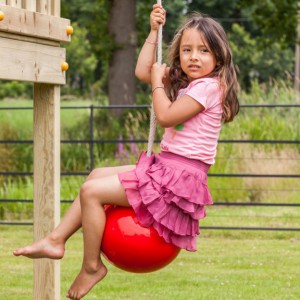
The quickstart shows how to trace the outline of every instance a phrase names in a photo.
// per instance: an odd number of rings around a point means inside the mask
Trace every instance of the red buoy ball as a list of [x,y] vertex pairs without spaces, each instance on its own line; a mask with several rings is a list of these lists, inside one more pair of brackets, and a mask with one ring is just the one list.
[[133,209],[125,207],[110,206],[106,208],[106,226],[104,232],[101,249],[104,256],[110,263],[123,270],[135,273],[146,273],[158,270],[164,267],[174,260],[180,252],[180,248],[165,242],[163,238],[159,236],[155,229],[152,227],[144,227],[139,224]]

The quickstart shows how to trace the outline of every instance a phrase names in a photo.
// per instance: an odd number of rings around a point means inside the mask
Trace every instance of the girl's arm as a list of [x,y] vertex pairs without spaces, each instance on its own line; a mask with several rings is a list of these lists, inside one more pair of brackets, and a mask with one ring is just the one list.
[[187,95],[182,96],[179,101],[171,102],[166,93],[164,88],[163,79],[164,75],[166,71],[166,65],[164,64],[161,66],[156,63],[152,66],[151,73],[152,95],[154,113],[155,111],[156,118],[160,126],[165,127],[172,127],[182,123],[190,119],[199,113],[204,110],[204,107],[198,102],[191,97]]
[[155,4],[152,11],[150,15],[150,20],[151,30],[140,52],[137,63],[135,71],[135,75],[136,75],[138,79],[147,83],[151,83],[151,66],[155,63],[156,59],[156,51],[158,35],[159,25],[165,23],[165,10],[159,4]]

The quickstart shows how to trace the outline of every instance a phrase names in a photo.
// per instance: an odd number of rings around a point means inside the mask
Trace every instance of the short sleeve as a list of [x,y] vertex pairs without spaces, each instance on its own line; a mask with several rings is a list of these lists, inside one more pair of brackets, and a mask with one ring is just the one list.
[[205,110],[209,108],[214,104],[209,100],[215,98],[214,95],[219,94],[220,90],[219,85],[217,81],[209,82],[207,82],[203,80],[198,80],[192,84],[191,85],[189,90],[185,94],[191,97],[202,105],[205,109]]

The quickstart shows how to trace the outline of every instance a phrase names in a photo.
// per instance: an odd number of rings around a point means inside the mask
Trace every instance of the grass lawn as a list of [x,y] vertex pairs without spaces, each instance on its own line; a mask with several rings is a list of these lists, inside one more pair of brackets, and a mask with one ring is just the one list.
[[[132,274],[121,271],[108,264],[109,273],[102,283],[97,285],[84,299],[123,300],[257,300],[300,300],[300,232],[238,231],[203,230],[198,240],[198,252],[194,253],[183,251],[172,264],[160,271],[148,274]],[[261,146],[242,144],[220,144],[218,152],[219,157],[212,173],[273,174],[299,174],[299,146],[267,145]],[[0,300],[33,300],[33,265],[31,260],[26,258],[17,258],[12,255],[12,250],[32,242],[32,226],[0,226]],[[209,183],[215,203],[228,201],[261,203],[300,203],[299,182],[298,178],[229,178],[209,177]],[[265,111],[265,109],[255,110],[250,109],[240,114],[238,121],[223,128],[221,139],[280,139],[299,140],[298,110],[294,109]],[[234,207],[214,206],[208,208],[208,217],[201,222],[201,226],[279,227],[286,228],[300,228],[300,207]],[[65,294],[80,269],[82,256],[82,234],[79,232],[68,241],[65,258],[61,262],[61,299],[65,299]],[[4,136],[3,139],[14,139],[14,132],[24,139],[32,139],[33,115],[32,110],[11,111],[1,111],[0,118],[4,128],[0,133],[5,133],[11,130],[12,136]],[[15,199],[32,199],[33,183],[31,179],[14,182],[8,180],[0,188],[0,198]],[[16,203],[0,204],[0,211],[3,215],[3,221],[32,221],[32,204]],[[66,138],[64,131],[75,125],[82,118],[88,119],[89,110],[61,110],[62,139]],[[72,199],[76,194],[83,178],[61,176],[61,199]],[[73,162],[88,161],[87,155],[80,156],[77,152],[85,152],[73,146],[71,151],[65,153],[62,160],[68,170],[77,165]],[[0,106],[32,106],[32,101],[0,101]],[[32,145],[25,153],[24,158],[32,157]],[[68,101],[63,106],[79,105],[84,103]],[[7,152],[3,152],[0,160],[6,162]],[[70,204],[62,204],[62,213],[68,208]],[[30,167],[21,165],[20,171],[25,171]],[[92,104],[85,101],[84,105]],[[82,136],[78,133],[77,139]],[[9,149],[10,145],[2,151]]]
[[[33,121],[33,110],[29,109],[23,110],[0,110],[1,125],[5,123],[9,124],[10,128],[14,128],[18,130],[19,135],[22,136],[22,139],[32,139]],[[71,127],[78,122],[81,118],[89,116],[90,110],[88,109],[61,109],[60,114],[60,119],[61,123],[62,133],[63,135],[63,130],[68,127]],[[33,100],[8,100],[6,101],[0,101],[0,107],[24,107],[28,108],[33,107]],[[75,101],[61,101],[61,107],[80,106],[88,106],[94,103],[90,101]]]
[[[146,274],[132,274],[119,270],[108,264],[109,273],[102,283],[97,285],[84,299],[95,299],[116,300],[120,299],[141,300],[211,300],[225,300],[244,299],[267,300],[300,299],[300,271],[299,264],[300,242],[299,233],[280,234],[272,232],[222,232],[203,230],[201,236],[198,240],[198,252],[194,253],[182,251],[176,260],[169,266],[158,272]],[[32,300],[33,273],[32,260],[24,258],[17,258],[10,254],[13,248],[32,242],[32,227],[1,226],[0,230],[1,248],[0,261],[1,271],[0,300]],[[82,246],[82,237],[80,231],[68,243],[65,257],[61,262],[61,299],[65,299],[65,294],[81,266]]]

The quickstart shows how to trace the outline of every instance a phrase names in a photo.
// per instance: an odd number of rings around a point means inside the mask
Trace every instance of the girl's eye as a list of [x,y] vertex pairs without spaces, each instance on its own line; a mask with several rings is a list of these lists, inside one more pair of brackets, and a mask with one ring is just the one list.
[[191,50],[187,48],[185,48],[184,47],[183,52],[189,52]]
[[202,47],[201,52],[205,53],[209,52],[207,48],[203,48]]

